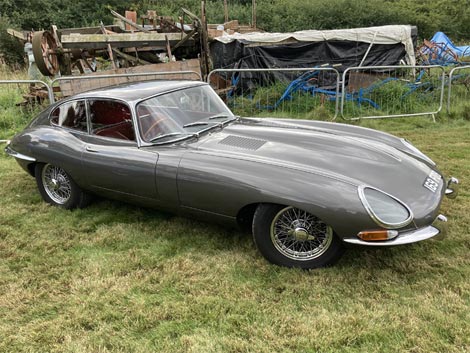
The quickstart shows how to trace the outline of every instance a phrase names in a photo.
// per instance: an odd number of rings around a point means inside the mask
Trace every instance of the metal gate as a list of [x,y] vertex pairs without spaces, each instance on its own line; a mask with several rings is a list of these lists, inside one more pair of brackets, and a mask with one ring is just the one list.
[[428,115],[433,116],[442,110],[445,82],[445,72],[442,66],[370,66],[368,67],[352,67],[345,70],[342,77],[341,96],[341,116],[349,120],[406,117]]
[[449,72],[448,83],[447,111],[450,112],[452,98],[459,98],[463,101],[467,101],[470,97],[470,66],[463,66],[459,67],[455,67]]
[[307,68],[282,68],[260,69],[216,69],[209,73],[207,80],[223,99],[235,114],[247,116],[265,116],[274,115],[280,117],[297,117],[311,119],[331,120],[337,117],[339,110],[339,103],[340,73],[333,67],[309,67]]

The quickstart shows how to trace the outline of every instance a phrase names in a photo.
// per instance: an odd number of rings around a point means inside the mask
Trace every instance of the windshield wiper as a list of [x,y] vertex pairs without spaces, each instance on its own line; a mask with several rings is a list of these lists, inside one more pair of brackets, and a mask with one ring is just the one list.
[[[183,135],[181,139],[184,139],[190,137],[198,137],[198,134],[192,133],[174,132],[170,133],[168,133],[161,135],[157,136],[149,141],[152,142],[152,143],[165,138],[175,136]],[[173,141],[172,139],[171,141]]]
[[230,115],[225,114],[221,114],[219,115],[215,115],[208,118],[208,120],[221,119],[223,119],[231,117]]
[[183,129],[184,128],[195,126],[204,126],[209,124],[207,122],[197,121],[195,122],[194,122],[183,125]]
[[[196,133],[192,134],[194,135],[198,137],[199,137],[199,134],[206,132],[215,128],[224,128],[225,125],[235,120],[238,120],[239,116],[225,115],[214,115],[216,116],[209,117],[208,120],[213,119],[225,119],[227,120],[221,122],[215,123],[210,123],[203,121],[198,121],[190,123],[183,125],[183,128],[191,127],[196,126],[207,126],[207,127],[200,130]],[[162,137],[164,136],[163,134]]]

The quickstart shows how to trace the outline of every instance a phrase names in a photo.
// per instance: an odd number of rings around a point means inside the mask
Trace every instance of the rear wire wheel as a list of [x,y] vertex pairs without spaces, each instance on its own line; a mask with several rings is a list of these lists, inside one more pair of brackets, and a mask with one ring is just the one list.
[[310,213],[291,206],[283,206],[271,204],[260,204],[256,210],[253,221],[253,232],[254,240],[259,250],[268,261],[278,265],[308,269],[327,266],[336,262],[341,256],[344,250],[340,241],[331,227]]

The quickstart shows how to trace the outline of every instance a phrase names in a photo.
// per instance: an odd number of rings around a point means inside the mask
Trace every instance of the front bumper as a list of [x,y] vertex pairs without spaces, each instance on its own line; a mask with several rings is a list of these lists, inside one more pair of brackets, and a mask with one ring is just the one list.
[[11,148],[10,144],[8,142],[7,145],[5,149],[4,150],[7,154],[17,159],[22,160],[29,162],[35,162],[36,160],[35,158],[19,153]]
[[[398,236],[392,239],[383,241],[365,241],[357,237],[353,238],[344,238],[343,242],[350,244],[359,245],[380,247],[401,245],[413,243],[433,238],[436,239],[441,240],[447,236],[447,218],[443,215],[438,215],[431,225],[418,229],[400,233],[399,232]],[[453,199],[457,197],[459,192],[459,180],[452,176],[447,182],[445,194],[448,198]]]
[[459,181],[457,178],[453,177],[452,177],[448,180],[446,189],[445,191],[445,195],[449,198],[453,199],[457,197],[458,196],[459,188]]
[[362,240],[358,238],[344,238],[343,241],[349,244],[381,247],[388,246],[393,246],[400,245],[409,244],[433,238],[441,240],[446,237],[447,233],[447,218],[443,215],[439,215],[434,221],[431,225],[415,230],[405,232],[401,233],[395,238],[390,240],[373,242],[367,241]]

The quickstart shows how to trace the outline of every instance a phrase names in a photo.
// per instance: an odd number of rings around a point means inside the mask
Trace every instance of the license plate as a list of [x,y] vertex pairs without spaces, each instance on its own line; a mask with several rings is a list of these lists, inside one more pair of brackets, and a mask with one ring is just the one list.
[[423,186],[432,192],[435,193],[437,190],[438,189],[441,178],[440,174],[434,171],[431,171],[427,178],[425,180]]

